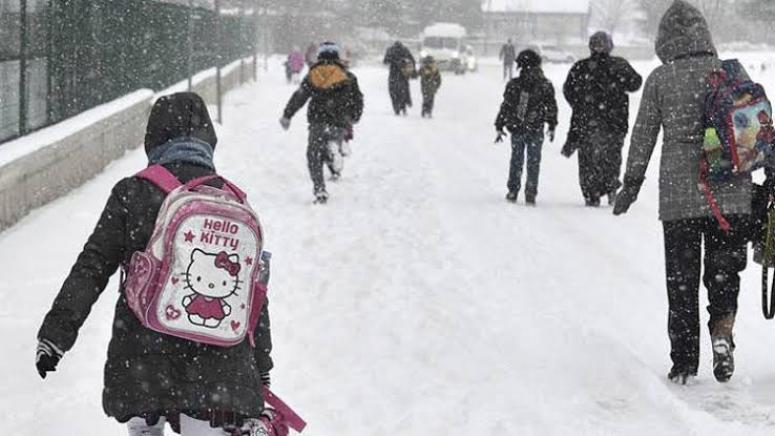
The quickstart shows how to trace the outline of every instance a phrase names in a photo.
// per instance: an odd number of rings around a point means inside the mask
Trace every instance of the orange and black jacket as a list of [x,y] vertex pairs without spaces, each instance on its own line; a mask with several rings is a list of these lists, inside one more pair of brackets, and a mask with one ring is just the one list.
[[313,124],[326,124],[341,127],[347,127],[359,121],[363,111],[363,97],[356,77],[350,72],[339,61],[320,61],[312,67],[297,91],[293,94],[284,111],[284,117],[289,119],[310,100],[308,111],[308,123]]

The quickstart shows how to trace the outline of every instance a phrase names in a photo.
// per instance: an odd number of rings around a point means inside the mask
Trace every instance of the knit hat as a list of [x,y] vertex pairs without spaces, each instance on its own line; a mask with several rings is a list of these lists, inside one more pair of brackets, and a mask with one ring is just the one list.
[[318,60],[340,60],[340,48],[336,43],[332,42],[324,42],[319,46],[318,53]]
[[600,31],[593,34],[590,38],[589,43],[589,47],[593,55],[594,54],[610,54],[614,47],[613,41],[610,35],[604,31]]
[[217,141],[217,137],[205,102],[197,93],[183,92],[160,97],[153,106],[148,121],[144,143],[146,152],[177,138],[190,137],[203,141],[215,148]]
[[519,68],[527,69],[532,68],[537,68],[541,66],[542,60],[540,56],[533,50],[527,49],[520,52],[516,59],[516,63]]

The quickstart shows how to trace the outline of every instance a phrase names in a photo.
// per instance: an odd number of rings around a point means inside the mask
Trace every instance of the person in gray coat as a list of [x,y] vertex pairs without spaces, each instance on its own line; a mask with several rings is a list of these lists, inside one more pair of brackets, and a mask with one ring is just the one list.
[[707,24],[700,11],[683,0],[676,0],[662,18],[656,43],[656,51],[663,65],[654,70],[646,82],[637,120],[633,130],[623,188],[616,199],[614,214],[622,215],[638,197],[661,127],[664,131],[659,182],[659,217],[663,221],[669,308],[668,326],[673,366],[668,376],[674,382],[684,384],[697,374],[700,348],[699,340],[700,330],[698,300],[701,260],[704,254],[705,267],[703,281],[708,292],[710,320],[709,326],[714,356],[714,376],[721,382],[729,380],[734,370],[732,332],[736,314],[740,282],[739,273],[745,269],[747,257],[744,224],[751,211],[752,183],[750,175],[742,175],[725,183],[714,184],[713,191],[721,210],[733,226],[729,233],[722,231],[713,216],[708,202],[698,187],[700,159],[704,133],[703,114],[709,73],[722,67]]

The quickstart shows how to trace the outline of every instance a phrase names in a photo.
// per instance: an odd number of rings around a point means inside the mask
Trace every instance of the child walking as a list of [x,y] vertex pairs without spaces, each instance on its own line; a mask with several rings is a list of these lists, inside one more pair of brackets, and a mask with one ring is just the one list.
[[422,59],[422,65],[419,73],[421,80],[421,87],[423,98],[422,117],[426,117],[431,118],[432,116],[436,94],[441,86],[442,81],[442,77],[434,58],[432,56],[428,56]]
[[[128,426],[130,436],[162,435],[165,422],[169,422],[185,436],[229,435],[260,418],[264,409],[263,389],[269,385],[269,372],[272,367],[269,319],[266,304],[261,309],[261,320],[253,332],[255,348],[246,340],[234,346],[221,347],[160,333],[144,326],[130,307],[126,279],[120,286],[104,374],[103,408],[105,413]],[[39,332],[36,366],[41,378],[56,370],[61,358],[73,345],[93,305],[119,267],[126,271],[134,253],[146,250],[167,193],[147,178],[132,176],[119,181],[114,187],[98,222],[44,320]],[[217,138],[204,101],[194,93],[180,93],[160,98],[152,108],[145,137],[145,149],[151,166],[164,171],[177,183],[187,183],[195,179],[216,174],[213,159]],[[237,256],[223,251],[193,268],[197,257],[207,257],[196,250],[191,256],[192,265],[183,280],[199,280],[192,277],[210,271],[229,279],[237,283],[239,271],[249,269],[248,263],[236,263]],[[168,307],[167,321],[182,315]],[[191,289],[205,289],[204,280],[191,285]],[[217,188],[226,183],[216,177],[210,184]],[[238,311],[236,303],[234,308],[222,304],[223,312]]]
[[527,177],[525,191],[525,203],[534,207],[537,197],[542,148],[544,139],[544,123],[548,126],[548,134],[550,141],[554,141],[558,112],[553,85],[544,75],[541,66],[541,58],[535,51],[527,49],[521,52],[517,58],[517,66],[520,70],[520,75],[508,83],[500,110],[495,123],[498,136],[496,142],[501,142],[507,128],[511,134],[512,150],[509,178],[507,185],[508,191],[506,198],[508,202],[516,202],[521,186],[521,178],[527,153]]

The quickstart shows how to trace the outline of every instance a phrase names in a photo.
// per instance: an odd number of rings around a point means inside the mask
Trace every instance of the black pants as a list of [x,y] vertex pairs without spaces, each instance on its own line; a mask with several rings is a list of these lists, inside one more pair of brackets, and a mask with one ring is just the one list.
[[328,144],[333,143],[338,147],[343,141],[345,129],[327,124],[310,124],[309,129],[308,146],[307,155],[309,171],[314,187],[314,193],[319,193],[326,190],[323,167],[326,163],[332,172],[338,172],[334,165],[334,161]]
[[589,135],[580,148],[578,157],[579,163],[579,177],[582,194],[586,200],[597,200],[601,197],[614,192],[621,187],[620,176],[622,161],[622,150],[626,134],[601,130]]
[[423,92],[423,99],[422,116],[426,115],[431,116],[433,111],[435,102],[435,92]]
[[411,93],[409,81],[407,78],[399,74],[391,74],[389,78],[389,91],[393,108],[397,115],[407,110],[407,108],[412,107]]
[[[746,217],[728,217],[733,228],[728,235],[722,232],[714,218],[690,219],[663,222],[666,264],[666,279],[669,303],[668,330],[671,346],[671,358],[675,367],[691,374],[696,374],[699,362],[700,341],[699,286],[701,266],[701,258],[704,254],[704,267],[703,282],[708,292],[710,320],[711,331],[716,323],[736,314],[740,282],[739,273],[745,269],[747,260],[747,250],[744,232]],[[704,253],[702,246],[704,239]]]

